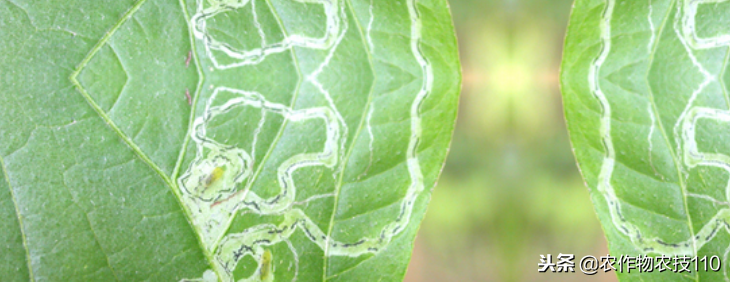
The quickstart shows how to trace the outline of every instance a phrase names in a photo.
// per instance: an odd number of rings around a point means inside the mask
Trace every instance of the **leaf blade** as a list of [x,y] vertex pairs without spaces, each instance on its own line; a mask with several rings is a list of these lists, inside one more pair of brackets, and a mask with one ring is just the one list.
[[[704,1],[655,1],[637,2],[615,1],[578,1],[574,8],[566,44],[561,80],[566,116],[576,157],[591,192],[592,199],[607,236],[612,255],[663,255],[724,256],[725,235],[721,227],[726,217],[718,192],[725,189],[723,172],[708,162],[697,160],[709,155],[697,152],[696,142],[712,139],[695,138],[694,117],[704,107],[727,108],[723,80],[717,81],[711,77],[724,72],[726,52],[722,46],[702,46],[693,39],[695,14],[698,5],[705,5]],[[670,275],[665,273],[619,274],[621,280],[660,279],[700,281],[722,279],[724,272],[701,271],[680,275]]]
[[[0,95],[4,103],[0,117],[0,154],[8,165],[9,183],[21,184],[8,187],[29,209],[19,209],[19,217],[29,217],[29,266],[37,274],[34,279],[55,281],[124,280],[176,281],[185,278],[211,279],[215,276],[258,279],[299,279],[332,280],[403,279],[416,231],[446,153],[455,118],[460,76],[450,16],[444,1],[378,3],[375,9],[372,1],[250,1],[251,13],[236,9],[225,17],[250,20],[264,43],[291,38],[286,33],[318,32],[317,14],[339,5],[326,21],[350,26],[332,34],[330,47],[290,46],[278,56],[275,51],[253,65],[216,68],[216,54],[202,50],[203,38],[193,38],[196,31],[195,13],[201,12],[194,1],[143,0],[134,2],[96,3],[79,12],[67,4],[52,8],[66,12],[70,19],[54,20],[48,6],[15,5],[1,11],[29,18],[13,35],[20,40],[6,42],[8,69],[20,66],[20,61],[42,60],[9,77],[18,83],[8,85],[11,94]],[[352,246],[392,224],[393,242],[374,244],[384,251],[344,252],[331,243],[333,253],[328,253],[300,231],[278,244],[265,244],[267,257],[259,267],[257,255],[249,256],[237,269],[221,270],[222,241],[255,229],[281,223],[298,214],[292,204],[303,207],[298,220],[309,220],[309,230],[326,230],[327,243],[352,235]],[[186,184],[184,178],[207,160],[198,137],[207,135],[232,146],[217,151],[223,154],[241,146],[256,159],[256,175],[245,183],[230,179],[226,172],[237,169],[225,163],[202,175],[200,188]],[[227,212],[197,215],[189,199],[223,199],[224,191],[241,191],[241,206],[248,200],[268,211],[237,207],[227,211],[231,221],[221,233],[207,238],[205,222]],[[220,111],[201,136],[195,122],[240,96],[246,91],[265,93],[269,111]],[[222,38],[241,30],[245,22],[214,21],[209,26]],[[288,205],[278,206],[275,199],[288,196],[278,186],[295,184],[302,188]],[[415,207],[403,210],[409,175],[415,175],[421,187],[407,204]],[[422,33],[410,34],[416,10],[432,18]],[[372,192],[367,199],[394,203],[389,210],[371,209],[359,198]],[[435,90],[421,91],[429,99],[414,104],[419,88],[432,82]],[[370,175],[380,176],[380,191],[359,185],[373,180]],[[397,9],[402,21],[375,21]],[[372,272],[394,258],[398,260],[388,273]],[[353,190],[338,206],[328,195],[346,195],[338,189]],[[410,137],[414,124],[423,128],[423,141]],[[338,215],[359,217],[360,223],[335,222]],[[94,16],[99,25],[69,20]],[[379,48],[384,56],[376,63],[370,47]],[[247,48],[252,46],[245,40],[223,48]],[[33,43],[33,48],[16,48],[23,38]],[[49,74],[53,78],[42,83],[27,83]],[[419,66],[417,54],[423,52],[429,61]],[[433,67],[438,73],[430,77],[423,69]],[[302,164],[313,159],[322,163],[316,166]],[[229,90],[216,100],[214,91]],[[287,166],[303,172],[281,172]],[[319,157],[329,150],[337,157]],[[366,229],[362,219],[374,219]],[[189,106],[185,93],[194,93]],[[297,257],[297,253],[309,254],[312,259]],[[424,41],[413,43],[412,37],[418,35]],[[9,57],[15,47],[21,56]],[[192,54],[189,67],[186,56],[191,49]],[[410,220],[395,224],[401,216]],[[22,90],[32,95],[14,95]],[[287,16],[276,20],[276,12]]]

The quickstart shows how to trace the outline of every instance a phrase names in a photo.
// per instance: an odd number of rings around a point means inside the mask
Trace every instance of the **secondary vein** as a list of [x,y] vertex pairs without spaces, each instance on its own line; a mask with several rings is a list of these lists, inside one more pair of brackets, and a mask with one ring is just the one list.
[[[371,71],[373,74],[373,80],[368,95],[366,105],[361,114],[360,122],[345,156],[342,161],[342,167],[335,187],[332,213],[329,222],[328,230],[326,234],[327,240],[330,240],[334,225],[335,218],[338,206],[339,206],[339,197],[346,168],[350,157],[355,147],[358,138],[362,131],[366,119],[367,113],[372,105],[372,95],[374,91],[374,87],[376,82],[376,78],[373,63],[372,55],[364,36],[364,32],[360,23],[353,11],[351,2],[347,0],[347,4],[351,14],[358,29],[362,43],[367,52],[368,61]],[[323,263],[323,281],[327,281],[328,250],[329,244],[325,244],[325,249]]]
[[21,214],[18,206],[18,202],[14,191],[12,188],[5,163],[3,158],[4,157],[0,156],[0,167],[2,170],[4,178],[8,186],[14,206],[16,213],[17,219],[19,223],[19,227],[21,234],[23,245],[25,250],[27,266],[28,268],[30,281],[36,281],[35,279],[30,257],[30,252]]

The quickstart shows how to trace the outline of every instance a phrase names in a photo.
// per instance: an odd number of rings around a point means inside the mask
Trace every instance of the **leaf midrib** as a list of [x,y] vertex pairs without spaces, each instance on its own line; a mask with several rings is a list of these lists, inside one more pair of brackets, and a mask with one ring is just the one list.
[[[353,150],[362,131],[364,123],[367,118],[367,113],[372,105],[372,97],[378,76],[375,73],[374,64],[370,47],[363,35],[364,31],[355,11],[354,11],[350,0],[345,1],[349,9],[356,27],[360,36],[361,42],[366,51],[371,72],[373,76],[372,81],[368,95],[367,102],[361,114],[360,122],[344,158],[342,160],[342,165],[335,189],[333,192],[334,196],[334,200],[332,212],[327,233],[328,241],[331,237],[331,234],[333,230],[335,222],[335,218],[339,204],[339,198],[345,171]],[[326,240],[323,262],[323,271],[322,276],[324,281],[328,280],[327,270],[328,264],[328,256],[327,251],[330,243]],[[357,263],[353,268],[368,259],[366,259]]]
[[[662,116],[658,110],[657,105],[654,99],[654,95],[653,90],[649,81],[649,69],[644,77],[647,87],[650,101],[653,113],[656,119],[656,124],[673,161],[681,191],[684,208],[686,213],[686,218],[693,246],[693,253],[696,255],[697,251],[694,228],[689,210],[687,192],[687,188],[681,169],[682,164],[678,159],[673,146],[672,146],[663,124]],[[648,66],[650,69],[654,61],[656,52],[663,37],[662,35],[665,29],[676,3],[672,2],[669,6],[663,18],[661,26],[657,31],[657,36],[649,56]],[[699,281],[699,275],[696,273],[693,274],[695,281]]]

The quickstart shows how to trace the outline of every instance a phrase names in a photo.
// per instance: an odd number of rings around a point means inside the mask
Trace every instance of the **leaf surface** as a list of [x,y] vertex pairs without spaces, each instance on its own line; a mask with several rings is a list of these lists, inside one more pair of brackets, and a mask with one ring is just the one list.
[[418,227],[447,152],[456,115],[460,76],[455,38],[447,3],[442,0],[375,1],[371,0],[145,0],[28,2],[0,0],[0,90],[0,216],[6,219],[0,223],[0,270],[4,281],[399,281],[404,276]]
[[[728,279],[726,264],[730,248],[730,198],[730,151],[728,146],[730,123],[730,102],[727,89],[727,71],[730,54],[730,31],[727,24],[730,1],[697,0],[650,0],[634,1],[612,0],[577,0],[573,9],[566,41],[561,78],[566,117],[575,154],[608,239],[611,254],[616,257],[625,255],[706,257],[706,262],[693,263],[691,272],[676,273],[668,271],[617,273],[622,281],[720,281]],[[716,271],[720,260],[724,267]]]

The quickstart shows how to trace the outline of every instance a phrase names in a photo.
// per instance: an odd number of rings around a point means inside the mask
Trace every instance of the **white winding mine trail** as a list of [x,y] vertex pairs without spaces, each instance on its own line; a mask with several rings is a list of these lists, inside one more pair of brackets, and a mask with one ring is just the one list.
[[[343,256],[356,257],[370,253],[377,253],[389,244],[393,238],[404,230],[409,223],[416,198],[425,190],[417,150],[422,137],[420,107],[432,90],[433,72],[430,64],[419,49],[422,26],[415,0],[405,0],[410,17],[410,49],[422,72],[422,84],[410,106],[410,137],[405,158],[411,182],[400,204],[400,213],[374,237],[364,236],[352,242],[342,242],[329,236],[314,223],[306,213],[296,207],[314,199],[339,196],[332,193],[314,196],[302,202],[295,202],[298,187],[293,178],[296,169],[313,166],[322,166],[336,170],[343,161],[345,141],[348,135],[348,129],[330,94],[318,80],[318,76],[329,63],[348,30],[345,3],[340,0],[291,0],[296,2],[322,4],[326,20],[326,28],[323,38],[314,38],[294,34],[288,35],[280,42],[269,43],[256,15],[255,0],[199,0],[196,14],[191,19],[193,34],[215,69],[220,70],[258,64],[269,55],[289,51],[294,47],[328,50],[328,54],[318,67],[303,78],[315,86],[327,101],[326,106],[296,110],[292,107],[267,101],[266,94],[223,86],[215,88],[201,116],[195,118],[191,139],[196,143],[196,157],[178,181],[186,208],[190,210],[195,228],[214,260],[213,269],[206,271],[200,278],[183,281],[234,281],[233,271],[244,256],[252,256],[258,263],[258,267],[250,277],[237,281],[275,281],[271,262],[277,255],[265,247],[285,242],[294,256],[294,281],[298,275],[299,256],[289,239],[294,232],[301,232],[324,251],[325,256]],[[320,121],[327,133],[320,152],[297,154],[278,165],[277,180],[281,192],[270,198],[263,198],[251,191],[254,162],[254,150],[266,116],[280,115],[292,126],[311,120]],[[253,9],[254,24],[263,43],[260,47],[249,50],[238,50],[210,35],[205,22],[221,13],[236,9]],[[249,151],[219,142],[207,135],[208,124],[218,116],[240,107],[250,107],[261,111],[261,119],[256,130],[252,133],[253,145]],[[284,221],[257,225],[238,233],[226,233],[237,213],[282,216]],[[371,0],[366,35],[369,50],[376,48],[371,38],[374,17]],[[374,137],[370,123],[373,113],[371,104],[365,122],[370,139],[369,146],[371,164]],[[234,59],[235,63],[221,64],[216,54],[223,54]],[[244,185],[245,189],[237,190],[238,185]]]
[[[725,199],[721,200],[705,195],[687,192],[685,187],[681,187],[684,198],[692,197],[709,201],[718,206],[725,206],[698,231],[682,242],[668,242],[658,238],[649,238],[643,235],[641,230],[622,214],[622,205],[611,183],[613,171],[616,161],[616,154],[611,134],[611,105],[600,84],[600,69],[606,61],[612,46],[611,21],[617,0],[607,0],[600,24],[601,52],[590,66],[588,80],[591,92],[601,105],[600,133],[605,152],[597,183],[597,189],[606,201],[612,221],[617,230],[628,237],[637,250],[641,252],[671,255],[696,255],[699,249],[714,238],[722,230],[730,231],[730,210],[727,206],[730,201],[730,181],[725,188]],[[722,35],[710,38],[700,38],[695,29],[695,20],[698,6],[702,4],[724,2],[728,0],[678,0],[674,30],[693,64],[702,75],[703,79],[692,93],[683,111],[674,125],[674,134],[678,150],[684,166],[681,170],[684,173],[697,166],[710,166],[722,168],[730,173],[730,157],[724,154],[699,152],[695,137],[696,125],[699,119],[710,119],[723,122],[730,122],[730,111],[696,106],[694,104],[699,94],[718,79],[696,58],[695,51],[705,49],[730,46],[730,35]],[[652,124],[648,138],[651,162],[652,137],[657,121],[651,104],[648,110]],[[656,32],[651,18],[652,4],[650,0],[648,17],[651,33]],[[650,46],[655,43],[655,33],[649,39]],[[692,233],[692,220],[688,218],[688,225]],[[730,251],[729,247],[725,254],[725,261]]]

